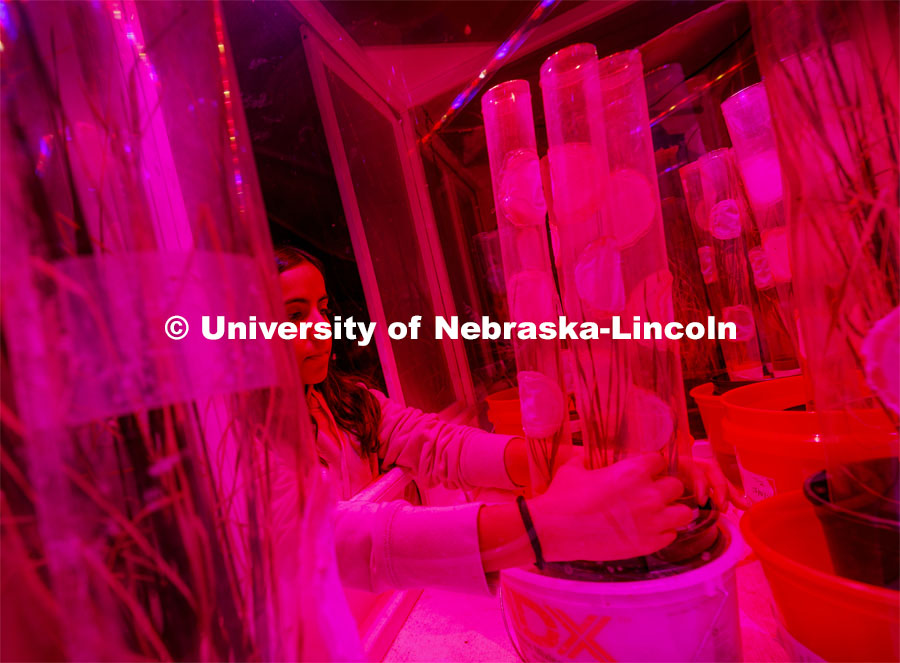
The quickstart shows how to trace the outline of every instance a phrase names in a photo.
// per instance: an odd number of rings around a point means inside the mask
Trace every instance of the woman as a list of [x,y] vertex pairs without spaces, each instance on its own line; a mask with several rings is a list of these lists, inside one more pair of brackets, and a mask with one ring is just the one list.
[[[559,469],[545,494],[525,501],[526,513],[516,504],[467,504],[449,507],[419,507],[400,501],[385,503],[339,502],[335,532],[338,566],[344,584],[369,591],[432,586],[486,594],[498,570],[535,563],[538,553],[534,533],[545,561],[622,559],[656,552],[675,539],[675,530],[693,520],[689,507],[672,503],[683,493],[683,484],[675,477],[660,477],[665,465],[660,454],[650,454],[596,470],[585,470],[576,458]],[[397,466],[411,471],[424,486],[440,483],[449,488],[474,489],[479,487],[515,490],[529,482],[524,439],[490,434],[474,428],[451,425],[432,415],[396,404],[377,391],[330,368],[331,340],[295,339],[294,345],[309,409],[315,425],[320,458],[339,478],[344,501],[375,479],[379,467]],[[329,321],[323,265],[315,258],[295,248],[281,248],[275,253],[287,315],[293,323]],[[716,482],[715,493],[721,499],[724,494],[721,482]],[[531,537],[524,521],[530,515],[532,522]]]

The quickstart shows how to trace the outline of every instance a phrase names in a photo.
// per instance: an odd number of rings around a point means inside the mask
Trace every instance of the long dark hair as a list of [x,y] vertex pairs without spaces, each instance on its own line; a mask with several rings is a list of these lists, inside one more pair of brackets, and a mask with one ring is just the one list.
[[[381,409],[376,397],[368,390],[367,380],[359,376],[348,375],[338,370],[329,359],[329,368],[326,379],[318,388],[339,427],[357,437],[364,455],[375,453],[378,446],[378,434],[382,417]],[[325,280],[325,271],[323,263],[317,258],[302,250],[291,246],[282,246],[275,249],[275,259],[278,271],[282,273],[304,264],[310,264],[320,272]]]

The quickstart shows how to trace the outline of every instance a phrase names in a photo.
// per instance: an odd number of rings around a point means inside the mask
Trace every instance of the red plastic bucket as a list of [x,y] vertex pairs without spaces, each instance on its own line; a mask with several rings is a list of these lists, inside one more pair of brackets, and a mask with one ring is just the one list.
[[[725,410],[723,425],[724,440],[734,446],[745,492],[751,501],[758,501],[779,493],[801,489],[807,478],[827,467],[826,454],[829,461],[854,462],[896,454],[896,448],[890,441],[872,440],[866,445],[858,444],[858,427],[870,420],[877,421],[882,415],[875,411],[821,413],[789,410],[806,404],[806,394],[802,375],[771,380],[736,388],[720,397]],[[827,445],[822,440],[822,422],[827,417],[831,438]],[[840,442],[842,430],[847,432],[847,442]]]
[[518,388],[514,387],[497,392],[486,397],[487,409],[487,417],[493,426],[495,433],[507,435],[524,435],[521,414]]
[[801,491],[791,491],[755,505],[742,517],[741,532],[760,560],[786,628],[793,637],[817,655],[829,661],[895,661],[900,659],[900,593],[840,577],[834,574],[828,547],[819,522],[812,507]]
[[723,421],[725,409],[721,401],[723,395],[715,394],[715,385],[711,382],[694,387],[689,393],[698,405],[705,430],[717,462],[728,480],[737,486],[742,488],[742,481],[733,445],[726,442],[723,430]]
[[820,434],[820,421],[815,413],[802,411],[788,411],[788,408],[804,405],[805,401],[802,377],[789,377],[748,385],[729,391],[721,397],[724,414],[722,429],[724,439],[734,447],[746,494],[751,501],[758,501],[782,492],[802,489],[805,479],[825,467],[825,453]]
[[[839,412],[825,414],[791,409],[805,406],[804,378],[795,376],[739,387],[723,395],[720,399],[725,411],[722,427],[725,440],[734,446],[746,494],[751,501],[758,501],[777,493],[802,489],[804,480],[827,467],[826,456],[829,461],[854,462],[890,455],[896,451],[892,444],[873,440],[867,445],[860,445],[855,441],[853,432],[864,422],[879,414],[873,411]],[[829,421],[828,428],[831,438],[827,445],[823,442],[822,421],[826,416]],[[847,431],[848,443],[840,442],[841,430]]]

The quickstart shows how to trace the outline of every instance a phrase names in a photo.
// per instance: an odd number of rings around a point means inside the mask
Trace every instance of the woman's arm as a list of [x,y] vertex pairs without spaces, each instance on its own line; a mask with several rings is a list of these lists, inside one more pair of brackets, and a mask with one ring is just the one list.
[[479,546],[479,518],[482,504],[466,504],[444,507],[412,506],[402,501],[382,503],[345,501],[338,504],[335,535],[338,565],[342,581],[349,586],[371,592],[411,588],[434,587],[475,594],[490,595],[492,575],[487,574]]
[[[516,504],[487,505],[467,504],[450,507],[413,507],[404,502],[370,503],[349,501],[338,505],[336,535],[338,565],[343,581],[350,586],[375,592],[415,587],[437,587],[473,593],[488,593],[499,569],[526,566],[536,561]],[[665,468],[662,456],[654,455],[630,459],[600,470],[585,470],[576,459],[560,469],[546,493],[527,502],[546,561],[623,559],[656,551],[674,540],[674,530],[692,520],[692,511],[684,505],[669,505],[684,490],[680,481],[672,477],[654,478]]]
[[507,455],[509,445],[514,436],[494,435],[473,427],[450,424],[433,414],[426,414],[417,409],[404,407],[392,401],[376,390],[372,390],[382,408],[382,423],[379,431],[380,445],[378,452],[386,466],[397,466],[409,470],[426,486],[440,483],[450,488],[472,489],[481,487],[511,490],[527,484],[527,458],[524,454],[524,440],[520,440]]
[[[631,458],[601,469],[585,470],[576,456],[558,471],[546,493],[526,501],[546,562],[578,559],[602,561],[621,559],[652,553],[669,544],[675,537],[675,530],[691,521],[694,512],[685,505],[669,505],[685,490],[681,481],[673,477],[657,477],[666,465],[659,454]],[[533,563],[535,556],[516,504],[484,505],[479,515],[479,536],[482,559],[486,573]]]

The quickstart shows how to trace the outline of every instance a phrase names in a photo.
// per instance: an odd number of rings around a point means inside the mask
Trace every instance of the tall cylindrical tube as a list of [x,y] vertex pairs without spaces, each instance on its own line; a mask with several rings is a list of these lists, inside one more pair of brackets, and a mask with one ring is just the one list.
[[[609,318],[624,311],[625,297],[620,253],[614,241],[606,236],[604,200],[608,190],[608,172],[597,54],[593,44],[577,44],[555,54],[544,63],[541,70],[541,83],[548,135],[548,155],[553,209],[557,224],[559,243],[558,266],[565,314],[572,321],[600,323],[610,327]],[[622,347],[605,337],[594,340],[579,339],[572,342],[575,392],[588,466],[605,466],[624,454],[626,446],[622,421],[627,393],[627,365]]]
[[716,318],[723,322],[734,324],[736,331],[734,339],[726,338],[720,340],[729,376],[732,380],[761,380],[763,375],[750,275],[742,233],[749,211],[740,190],[740,182],[729,150],[714,150],[680,169],[681,179],[693,223],[700,265]]
[[768,100],[763,82],[757,83],[741,90],[724,101],[721,106],[740,170],[746,186],[749,200],[756,214],[783,202],[782,173],[777,151]]
[[[510,319],[517,323],[558,323],[559,305],[548,245],[547,214],[535,137],[531,95],[527,81],[515,80],[493,87],[482,97],[482,104]],[[564,385],[558,341],[520,339],[517,334],[514,341],[523,427],[529,446],[530,469],[534,488],[539,491],[549,484],[559,443],[569,443],[568,400]]]
[[[734,153],[752,211],[754,223],[754,235],[758,235],[758,246],[751,246],[749,255],[759,291],[761,308],[777,308],[795,351],[781,345],[780,332],[765,330],[773,354],[774,374],[778,376],[794,370],[791,355],[799,357],[797,327],[789,253],[781,168],[777,150],[769,105],[764,85],[757,83],[736,93],[723,102],[721,107],[734,148]],[[760,276],[768,286],[760,288]],[[771,296],[777,292],[777,301]]]
[[[2,637],[19,658],[83,660],[257,660],[321,658],[325,652],[306,645],[339,644],[322,632],[304,640],[303,618],[311,629],[348,612],[339,591],[328,615],[297,606],[321,606],[328,560],[312,555],[329,540],[320,528],[329,524],[327,499],[307,500],[308,472],[318,473],[314,437],[290,345],[271,341],[210,342],[201,335],[201,315],[274,321],[285,317],[270,238],[219,3],[154,2],[150,3],[44,3],[4,5],[2,26],[2,197],[2,298],[5,315],[17,323],[3,325],[3,399],[15,413],[16,433],[2,438],[4,476],[22,477],[15,491],[3,489],[3,560],[21,580],[13,598],[47,638]],[[277,476],[292,508],[272,509]],[[23,564],[8,553],[19,539],[28,545]]]
[[740,184],[728,150],[716,150],[681,168],[680,173],[693,224],[703,278],[717,319],[736,326],[735,339],[720,339],[729,376],[733,380],[763,379],[763,374],[750,274],[745,251],[742,229],[749,211],[739,190]]
[[[672,299],[672,277],[668,265],[640,51],[634,50],[612,55],[599,61],[609,173],[609,194],[606,199],[608,230],[621,252],[626,299],[625,319],[657,322],[664,325],[674,319]],[[669,462],[670,471],[674,471],[678,458],[690,456],[684,392],[678,343],[664,337],[651,340],[627,341],[630,387],[626,410],[626,419],[631,430],[629,445],[635,452],[655,448],[661,442]]]
[[[636,51],[615,55],[598,62],[594,46],[580,43],[552,55],[542,66],[541,79],[547,127],[554,210],[559,227],[561,288],[567,317],[609,328],[617,316],[630,331],[634,317],[664,324],[672,320],[671,279],[667,261],[640,56]],[[577,398],[588,466],[604,466],[636,453],[664,450],[674,472],[681,442],[687,439],[680,361],[676,344],[662,339],[624,341],[602,335],[596,340],[574,342]]]
[[896,54],[898,7],[891,3],[818,2],[814,3],[762,2],[751,4],[751,16],[783,174],[794,291],[815,403],[822,422],[831,500],[857,509],[862,502],[867,512],[900,521],[900,489],[897,440],[900,415],[900,370],[897,351],[900,320],[900,181],[898,115],[900,84]]
[[[705,153],[697,111],[681,108],[679,113],[671,113],[651,127],[669,265],[673,276],[673,302],[676,319],[683,321],[705,321],[711,313],[705,286],[701,275],[695,241],[678,171],[679,167]],[[682,67],[676,63],[669,63],[648,72],[644,76],[650,117],[663,114],[689,96]],[[724,362],[715,339],[703,338],[679,345],[685,382],[692,387],[724,372]]]

